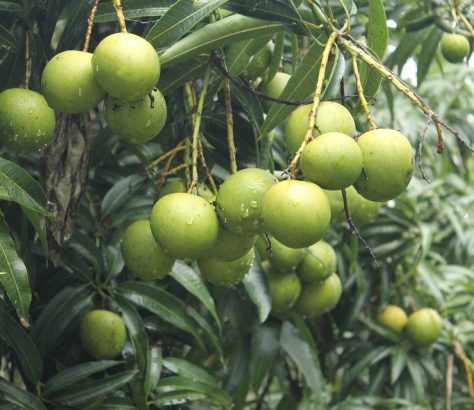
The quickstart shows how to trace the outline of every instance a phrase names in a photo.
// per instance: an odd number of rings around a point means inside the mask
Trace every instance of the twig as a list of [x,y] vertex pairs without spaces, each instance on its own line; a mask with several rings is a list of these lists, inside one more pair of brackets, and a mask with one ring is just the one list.
[[187,167],[187,163],[183,163],[173,168],[168,170],[161,173],[161,177],[165,177],[165,178],[170,175],[174,174]]
[[366,118],[372,130],[377,128],[372,116],[368,107],[367,100],[365,99],[364,92],[359,73],[356,56],[352,55],[352,61],[353,71],[356,82],[357,92],[358,93],[360,102],[364,110]]
[[82,51],[87,52],[89,48],[92,31],[94,23],[95,17],[100,0],[95,0],[95,2],[89,13],[87,21],[87,28],[84,42]]
[[227,141],[229,153],[230,165],[230,169],[233,174],[237,172],[236,151],[234,137],[233,124],[234,126],[231,98],[230,87],[230,83],[228,77],[224,77],[223,81],[225,101],[226,111],[227,137]]
[[472,36],[474,37],[474,28],[462,13],[459,9],[458,12],[458,14],[459,18],[471,35]]
[[427,178],[427,177],[424,171],[424,169],[422,165],[422,152],[424,140],[429,126],[431,125],[431,119],[429,119],[425,126],[425,127],[421,135],[421,137],[418,145],[418,149],[417,156],[419,168],[421,172],[423,179],[428,183],[432,182]]
[[467,380],[469,395],[471,399],[474,399],[474,386],[472,374],[471,369],[472,362],[467,358],[461,345],[456,339],[454,342],[455,352],[456,356],[462,361],[464,366]]
[[453,375],[453,354],[449,354],[448,357],[447,363],[446,380],[446,410],[452,410],[452,403],[451,401],[452,397]]
[[113,0],[113,4],[117,17],[118,22],[120,29],[121,32],[126,33],[127,31],[124,14],[123,15],[123,10],[121,2],[121,0]]
[[197,186],[198,180],[198,159],[199,135],[202,117],[202,113],[206,94],[212,69],[212,65],[209,63],[206,70],[201,91],[199,98],[197,109],[194,115],[194,126],[192,140],[192,173],[191,182],[188,189],[188,192],[192,192],[193,188]]
[[201,164],[205,171],[213,192],[216,196],[218,191],[214,178],[211,173],[207,165],[204,154],[202,142],[200,139],[198,143],[199,153],[199,157]]
[[470,146],[468,141],[456,130],[438,116],[419,95],[414,92],[411,88],[367,49],[350,36],[339,35],[338,39],[338,43],[353,55],[359,58],[375,70],[392,84],[396,88],[406,96],[434,122],[438,136],[437,152],[440,153],[443,151],[444,147],[442,132],[442,126],[454,135],[469,151],[474,152],[474,148]]
[[269,375],[267,379],[267,381],[262,392],[259,397],[256,405],[255,410],[261,410],[262,407],[264,402],[265,397],[267,394],[270,388],[272,380],[273,380],[273,375]]
[[373,251],[361,234],[353,222],[351,214],[349,209],[346,190],[342,189],[341,191],[343,199],[344,209],[345,214],[349,227],[349,232],[354,234],[358,239],[364,246],[368,251],[370,255],[373,260],[376,267],[378,268],[379,266],[378,262],[375,255]]
[[147,168],[143,171],[148,172],[154,168],[163,161],[178,152],[185,149],[186,145],[182,143],[180,144],[174,148],[163,154],[152,162],[145,167]]
[[25,34],[25,76],[24,80],[25,84],[25,89],[29,90],[29,85],[31,73],[31,65],[30,44],[30,40],[29,31],[26,31]]
[[295,154],[290,164],[289,169],[290,178],[294,178],[296,173],[298,162],[302,152],[305,147],[313,138],[313,132],[316,125],[317,116],[317,112],[321,99],[325,75],[330,53],[339,34],[338,32],[332,32],[329,37],[322,55],[315,92],[314,93],[313,102],[307,132],[301,145]]

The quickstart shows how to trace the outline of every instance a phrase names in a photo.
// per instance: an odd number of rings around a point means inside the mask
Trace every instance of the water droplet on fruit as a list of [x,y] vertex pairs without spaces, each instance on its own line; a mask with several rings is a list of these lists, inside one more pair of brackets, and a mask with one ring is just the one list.
[[255,208],[257,208],[258,204],[256,200],[251,200],[249,203],[250,207]]
[[82,94],[82,90],[80,87],[78,90],[78,95],[81,96]]

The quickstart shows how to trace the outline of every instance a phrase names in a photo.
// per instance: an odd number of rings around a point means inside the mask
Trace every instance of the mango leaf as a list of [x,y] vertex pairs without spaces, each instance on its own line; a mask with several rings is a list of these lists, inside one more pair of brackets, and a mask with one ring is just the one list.
[[296,327],[288,321],[285,321],[282,326],[280,338],[280,344],[282,348],[294,362],[303,375],[309,388],[319,395],[323,394],[324,386],[324,379],[321,371],[317,354],[306,341],[305,341]]
[[0,158],[0,184],[4,189],[2,192],[1,199],[7,199],[15,203],[44,215],[49,215],[48,211],[46,210],[47,202],[46,196],[40,184],[22,168],[14,163],[3,158]]
[[32,210],[21,205],[23,211],[31,223],[41,243],[44,252],[47,253],[48,249],[48,243],[47,236],[43,220],[38,212]]
[[145,38],[156,48],[164,48],[169,46],[178,40],[198,23],[228,0],[212,0],[200,5],[199,3],[191,2],[188,0],[177,0],[166,12],[150,30]]
[[60,343],[79,323],[86,312],[92,309],[93,305],[93,293],[83,287],[69,287],[64,289],[48,302],[32,327],[31,334],[42,356],[43,356]]
[[[125,19],[137,19],[145,17],[158,17],[163,15],[177,0],[122,0],[122,5],[124,13]],[[102,23],[116,21],[117,17],[112,2],[107,2],[99,5],[95,19],[95,23]]]
[[[383,59],[388,43],[388,29],[386,21],[386,17],[383,0],[369,0],[369,19],[367,29],[367,47],[381,60]],[[380,86],[382,79],[381,75],[374,70],[368,67],[366,63],[360,62],[360,78],[364,91],[364,95],[369,96],[369,97],[375,95]],[[360,102],[357,109],[361,109]]]
[[167,369],[173,373],[183,377],[188,378],[195,380],[199,380],[201,382],[215,386],[217,386],[217,383],[213,376],[206,371],[200,367],[186,360],[180,358],[174,357],[168,357],[163,360],[163,366]]
[[[302,100],[308,98],[314,91],[316,83],[323,51],[324,36],[320,36],[318,42],[314,42],[301,62],[292,75],[285,88],[280,96],[282,99],[295,100]],[[265,120],[261,130],[261,134],[266,134],[283,122],[294,109],[295,107],[291,105],[273,103]],[[327,69],[327,73],[331,72],[335,59],[331,59]]]
[[162,367],[163,360],[162,355],[162,349],[157,346],[150,346],[147,353],[147,365],[143,385],[144,392],[146,396],[147,396],[156,389],[157,386],[160,379]]
[[46,408],[41,402],[38,398],[30,393],[18,387],[13,384],[0,379],[0,398],[8,403],[11,403],[17,406],[16,408],[27,410],[46,410]]
[[168,70],[164,70],[159,79],[158,86],[163,95],[167,95],[184,84],[204,74],[209,61],[209,55],[200,55],[193,58],[184,65],[179,65]]
[[16,249],[15,244],[9,233],[9,229],[2,215],[2,219],[0,222],[0,283],[4,288],[9,299],[14,307],[22,325],[28,328],[29,324],[29,310],[31,299],[31,292],[29,284],[28,272],[25,265],[19,256]]
[[442,30],[435,26],[429,32],[426,38],[422,44],[421,52],[418,58],[417,71],[417,86],[419,87],[427,75],[432,62],[434,60],[439,43],[443,34]]
[[42,361],[36,346],[27,332],[8,314],[4,314],[2,320],[2,334],[5,338],[7,344],[13,349],[15,353],[23,373],[30,382],[35,385],[39,382],[42,374]]
[[69,388],[60,394],[51,398],[52,401],[59,404],[70,406],[77,406],[83,404],[90,403],[101,396],[114,391],[131,381],[137,374],[138,370],[132,370],[130,371],[125,371],[103,378],[99,380],[95,380],[80,384],[74,387]]
[[271,310],[271,298],[265,281],[263,272],[255,261],[249,271],[242,281],[250,299],[257,307],[260,323],[263,323],[267,318]]
[[233,15],[213,23],[210,23],[177,42],[165,51],[160,58],[161,66],[164,68],[180,64],[202,53],[206,53],[211,51],[228,45],[234,42],[272,34],[285,30],[284,24],[237,15]]
[[74,49],[83,39],[87,26],[87,16],[89,13],[94,2],[94,0],[79,0],[68,2],[62,13],[67,17],[67,29],[62,33],[56,51],[57,52],[70,49]]
[[396,346],[392,349],[391,358],[391,384],[395,384],[399,378],[405,368],[407,360],[408,355],[406,349],[400,346]]
[[220,321],[216,311],[214,301],[209,293],[204,281],[201,276],[194,271],[190,266],[181,261],[177,260],[174,265],[170,273],[170,275],[188,291],[201,301],[206,308],[211,313],[220,328]]
[[201,347],[204,347],[200,336],[196,329],[196,324],[187,314],[183,302],[171,294],[155,286],[143,283],[135,282],[125,282],[116,288],[117,294],[136,305],[141,307],[155,314],[165,321],[170,323],[178,328],[191,334],[196,340]]
[[13,13],[20,12],[23,10],[23,7],[19,4],[13,2],[5,1],[1,1],[0,4],[0,11],[4,11]]
[[173,376],[162,379],[158,385],[159,398],[164,393],[178,390],[186,390],[201,394],[209,401],[227,406],[231,403],[231,398],[223,391],[219,388],[203,382],[179,376]]
[[130,199],[143,184],[145,181],[144,177],[136,175],[132,175],[121,179],[113,185],[111,189],[106,193],[102,201],[101,208],[101,221],[107,217],[113,212],[122,206],[126,201]]
[[277,34],[275,38],[275,45],[273,53],[271,62],[269,68],[268,67],[267,81],[270,81],[275,75],[278,71],[280,66],[283,54],[284,49],[285,33],[283,32]]
[[234,43],[230,46],[226,53],[226,62],[227,70],[231,75],[236,76],[240,75],[248,65],[251,57],[261,49],[270,41],[273,36],[264,36]]
[[0,49],[5,48],[10,51],[17,52],[18,50],[18,44],[15,38],[4,26],[0,25]]
[[123,362],[108,360],[100,360],[102,361],[97,361],[85,363],[68,368],[57,373],[47,381],[43,392],[47,395],[53,392],[63,389],[87,378],[92,375],[118,365]]

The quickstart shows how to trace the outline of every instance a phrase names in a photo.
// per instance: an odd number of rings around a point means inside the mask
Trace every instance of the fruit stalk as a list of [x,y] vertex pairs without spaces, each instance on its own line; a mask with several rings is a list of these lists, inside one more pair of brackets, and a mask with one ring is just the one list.
[[94,4],[89,13],[87,21],[87,28],[84,42],[82,51],[87,52],[89,47],[90,41],[91,36],[94,23],[95,17],[100,0],[96,0]]
[[328,62],[330,53],[334,45],[339,34],[338,32],[332,32],[329,37],[324,50],[321,61],[314,95],[309,124],[305,137],[302,143],[292,160],[289,167],[289,177],[294,178],[296,173],[298,162],[302,152],[305,147],[313,138],[313,131],[316,125],[317,115],[317,110],[321,100],[326,69]]
[[191,182],[187,192],[192,192],[192,189],[197,186],[198,178],[198,169],[197,165],[198,161],[199,145],[199,135],[205,98],[212,69],[212,65],[213,64],[209,63],[206,70],[201,91],[199,98],[197,109],[194,115],[194,126],[192,140],[192,173]]
[[201,140],[199,140],[199,157],[202,165],[206,173],[209,183],[214,194],[217,195],[217,193],[218,189],[213,176],[212,175],[205,159],[203,148]]
[[369,110],[367,101],[364,95],[364,92],[359,73],[357,62],[357,58],[353,55],[352,60],[353,71],[356,82],[356,86],[359,99],[364,110],[366,117],[371,129],[377,129],[376,125]]
[[474,28],[467,19],[462,12],[458,9],[458,16],[461,21],[466,28],[473,37],[474,37]]
[[150,171],[163,161],[176,153],[185,149],[187,147],[183,144],[179,144],[174,148],[163,154],[145,167],[145,172],[149,172]]
[[126,33],[127,31],[124,14],[123,15],[123,10],[121,2],[121,0],[113,0],[113,4],[117,17],[118,22],[120,29],[121,32]]
[[457,357],[462,361],[465,368],[465,370],[468,386],[469,394],[471,399],[474,399],[474,385],[472,377],[472,368],[474,367],[473,363],[469,360],[465,354],[463,349],[460,343],[456,340],[454,343],[455,351]]
[[230,86],[230,82],[228,78],[224,76],[223,79],[224,94],[225,98],[226,114],[227,136],[227,140],[229,152],[230,166],[231,173],[237,173],[236,151],[234,139],[233,124],[233,116],[231,100]]
[[31,65],[30,46],[30,42],[29,31],[25,31],[25,72],[24,85],[25,89],[29,90],[29,84],[31,72]]

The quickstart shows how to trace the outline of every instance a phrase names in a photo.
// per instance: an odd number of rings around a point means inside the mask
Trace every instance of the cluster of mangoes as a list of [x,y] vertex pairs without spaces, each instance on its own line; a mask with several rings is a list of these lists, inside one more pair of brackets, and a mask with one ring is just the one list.
[[30,153],[44,148],[54,135],[55,125],[55,111],[67,114],[76,114],[90,110],[97,105],[105,98],[105,118],[111,130],[130,143],[143,143],[155,137],[163,129],[167,116],[167,108],[163,95],[155,88],[160,75],[160,66],[158,54],[151,44],[139,36],[129,33],[115,33],[104,38],[98,45],[93,54],[85,51],[68,50],[55,55],[46,65],[41,78],[42,95],[32,90],[17,88],[8,89],[0,93],[0,141],[11,150],[20,153]]

